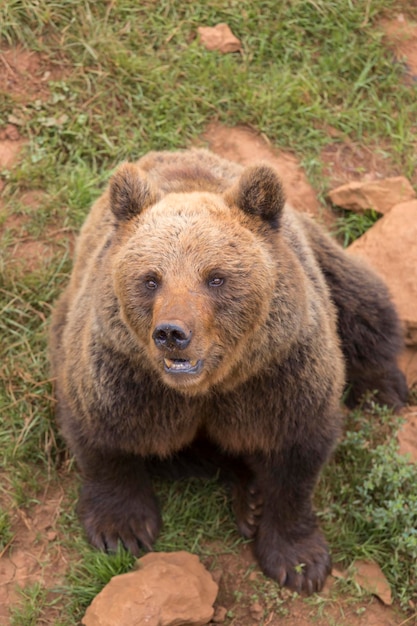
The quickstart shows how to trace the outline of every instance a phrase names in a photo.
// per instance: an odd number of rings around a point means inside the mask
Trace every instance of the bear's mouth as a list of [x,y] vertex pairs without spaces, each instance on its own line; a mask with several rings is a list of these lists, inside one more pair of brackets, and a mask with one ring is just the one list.
[[164,368],[166,373],[173,374],[195,374],[199,373],[202,367],[202,360],[173,359],[164,357]]

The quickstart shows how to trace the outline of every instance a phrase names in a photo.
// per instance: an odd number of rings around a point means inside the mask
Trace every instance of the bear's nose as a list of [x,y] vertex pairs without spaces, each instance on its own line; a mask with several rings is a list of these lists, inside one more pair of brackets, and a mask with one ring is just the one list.
[[191,331],[178,325],[165,323],[157,325],[152,333],[152,337],[156,346],[162,348],[174,349],[175,348],[183,350],[188,346],[191,340]]

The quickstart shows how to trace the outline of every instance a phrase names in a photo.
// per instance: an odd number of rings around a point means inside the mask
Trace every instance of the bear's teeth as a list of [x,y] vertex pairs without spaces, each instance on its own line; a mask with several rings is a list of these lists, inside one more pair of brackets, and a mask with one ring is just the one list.
[[186,370],[192,368],[194,368],[197,364],[197,360],[175,360],[167,358],[164,358],[164,362],[166,366],[170,369],[182,370]]

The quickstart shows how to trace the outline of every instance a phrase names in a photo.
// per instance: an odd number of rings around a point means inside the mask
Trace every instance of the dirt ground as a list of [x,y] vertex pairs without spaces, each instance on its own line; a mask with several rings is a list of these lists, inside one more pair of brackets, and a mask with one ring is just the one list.
[[[343,626],[399,626],[417,624],[416,616],[404,616],[396,606],[385,606],[378,600],[369,596],[354,600],[349,594],[333,593],[336,578],[330,577],[325,589],[316,599],[308,602],[298,599],[278,599],[273,595],[261,597],[256,595],[257,582],[261,575],[254,563],[249,546],[245,546],[238,556],[224,555],[216,559],[215,574],[220,584],[218,600],[217,619],[221,622],[227,609],[233,626],[249,626],[260,624],[275,626],[284,623],[290,626],[325,626],[332,624]],[[49,589],[56,587],[64,578],[68,563],[68,556],[62,547],[58,520],[65,502],[65,482],[69,479],[64,475],[62,485],[46,485],[38,498],[39,502],[28,510],[18,509],[12,513],[13,538],[0,555],[0,624],[6,626],[10,623],[8,609],[21,601],[17,589],[39,581]],[[209,125],[201,141],[220,154],[245,164],[260,159],[269,161],[283,174],[290,202],[298,209],[308,211],[330,226],[334,218],[330,211],[321,206],[301,167],[294,156],[278,150],[266,138],[247,128],[226,128],[214,123]],[[48,80],[62,74],[62,68],[50,66],[40,55],[17,48],[0,52],[0,88],[20,103],[46,96]],[[373,179],[399,173],[386,158],[379,157],[375,152],[356,145],[341,137],[337,144],[329,144],[320,154],[331,186],[362,178]],[[52,254],[54,238],[65,236],[55,225],[40,239],[33,240],[26,232],[24,220],[9,216],[3,225],[17,234],[17,243],[13,245],[12,256],[31,271],[38,259]],[[406,65],[409,81],[417,80],[417,27],[407,23],[403,15],[385,25],[388,45],[392,47],[398,60]],[[13,168],[27,139],[20,134],[18,121],[12,116],[7,126],[0,129],[0,170]],[[42,193],[34,188],[19,199],[31,210],[36,211],[42,200]],[[50,608],[40,623],[53,626],[59,617],[60,606]],[[2,505],[6,508],[12,499],[2,494]],[[6,182],[0,178],[0,192]],[[253,565],[252,572],[247,576],[248,568]]]

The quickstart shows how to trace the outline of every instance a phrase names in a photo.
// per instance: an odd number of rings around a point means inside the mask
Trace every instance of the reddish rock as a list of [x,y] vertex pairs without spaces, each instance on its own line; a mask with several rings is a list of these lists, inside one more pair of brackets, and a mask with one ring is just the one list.
[[85,626],[114,626],[119,623],[125,626],[140,626],[144,624],[148,626],[203,626],[210,621],[214,614],[213,604],[217,596],[218,586],[196,556],[185,552],[176,552],[172,553],[149,553],[137,561],[138,569],[129,573],[113,577],[106,587],[98,594],[89,607],[81,623]]
[[392,605],[392,596],[390,586],[385,576],[380,568],[376,563],[368,561],[361,561],[359,560],[354,562],[354,568],[355,572],[353,578],[362,588],[376,596],[386,605]]
[[406,420],[405,422],[401,427],[398,433],[399,449],[399,453],[403,455],[407,455],[412,463],[417,463],[417,406],[409,406],[402,410],[402,413]]
[[233,34],[228,25],[224,23],[220,23],[214,27],[199,27],[198,30],[201,42],[205,48],[211,51],[217,50],[223,53],[230,53],[242,51],[242,45],[239,39]]
[[360,182],[351,182],[341,186],[329,192],[328,196],[332,203],[339,207],[358,212],[362,212],[367,209],[373,209],[380,213],[384,214],[388,212],[394,205],[405,202],[416,198],[416,193],[407,178],[399,176],[380,180]]
[[261,621],[264,615],[264,609],[262,605],[258,602],[254,602],[249,608],[249,612],[252,618],[258,621],[259,622]]
[[211,621],[216,624],[220,624],[225,622],[227,617],[227,610],[225,607],[221,606],[216,606],[214,612],[214,614]]
[[405,328],[405,341],[408,346],[417,346],[417,200],[396,205],[361,237],[348,247],[348,253],[364,259],[382,276],[389,288]]

